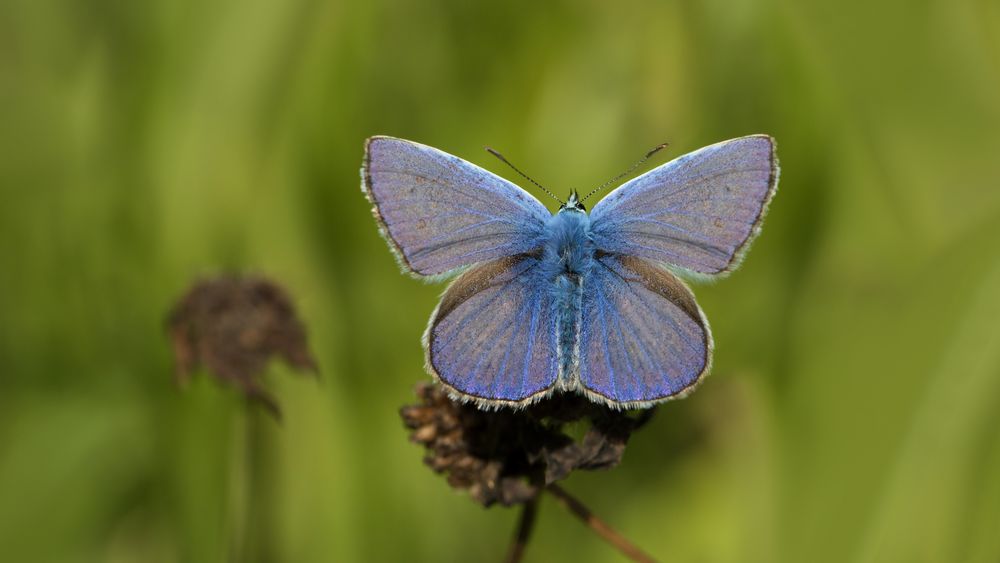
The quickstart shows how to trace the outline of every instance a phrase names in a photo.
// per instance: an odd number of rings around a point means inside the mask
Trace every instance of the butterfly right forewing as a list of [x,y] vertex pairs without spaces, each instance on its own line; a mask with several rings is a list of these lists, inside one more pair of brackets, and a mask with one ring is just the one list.
[[638,256],[706,276],[723,275],[737,268],[751,241],[758,233],[769,203],[776,190],[779,172],[774,140],[766,135],[753,135],[717,143],[682,156],[624,184],[595,205],[591,214],[594,245],[605,251]]

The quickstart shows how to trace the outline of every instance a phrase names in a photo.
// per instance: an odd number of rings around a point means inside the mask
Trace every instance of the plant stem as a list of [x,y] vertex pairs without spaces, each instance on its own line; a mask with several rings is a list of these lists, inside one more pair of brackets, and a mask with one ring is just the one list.
[[269,540],[270,527],[269,519],[271,509],[265,447],[267,425],[271,423],[269,416],[274,413],[261,410],[260,405],[247,400],[236,412],[233,432],[229,490],[229,563],[248,563],[273,560]]
[[549,484],[546,489],[556,500],[584,522],[590,528],[627,557],[634,561],[642,563],[655,563],[654,559],[622,536],[607,524],[592,513],[583,503],[555,484]]
[[229,563],[244,563],[248,556],[248,538],[250,534],[249,508],[252,494],[252,466],[251,460],[252,440],[248,409],[237,409],[234,417],[232,432],[228,490],[229,494],[228,507],[229,548],[228,559]]
[[522,558],[533,529],[537,513],[538,503],[538,496],[534,496],[536,497],[523,504],[517,529],[505,559],[506,563],[516,563],[520,562]]

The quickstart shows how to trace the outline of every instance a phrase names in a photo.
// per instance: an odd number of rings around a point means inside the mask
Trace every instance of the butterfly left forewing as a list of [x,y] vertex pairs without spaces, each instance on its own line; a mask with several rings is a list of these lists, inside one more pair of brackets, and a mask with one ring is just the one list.
[[549,213],[539,201],[517,186],[465,160],[428,146],[397,138],[378,136],[367,140],[362,171],[362,189],[373,205],[373,211],[382,233],[406,271],[420,277],[448,275],[470,265],[533,250],[539,246]]
[[617,408],[645,407],[657,402],[680,396],[694,387],[709,372],[713,345],[709,326],[693,295],[683,282],[669,272],[640,258],[610,254],[599,254],[584,284],[578,359],[579,383],[590,398]]
[[448,287],[423,336],[428,370],[457,398],[473,401],[483,407],[522,406],[541,398],[551,391],[557,379],[558,361],[556,325],[550,285],[542,280],[537,253],[502,258],[475,266],[461,275]]

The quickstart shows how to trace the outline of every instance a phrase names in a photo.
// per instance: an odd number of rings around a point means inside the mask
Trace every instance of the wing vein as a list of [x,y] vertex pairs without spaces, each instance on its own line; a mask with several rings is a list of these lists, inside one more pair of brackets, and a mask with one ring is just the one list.
[[[666,198],[671,197],[683,191],[694,189],[706,183],[719,178],[739,174],[759,173],[766,172],[770,175],[771,169],[770,167],[766,169],[748,169],[730,170],[702,175],[682,182],[678,182],[677,188],[664,194],[657,194],[650,199],[643,202],[643,205],[653,205]],[[657,186],[666,184],[669,182],[655,183],[648,187],[643,184],[636,184],[634,189],[645,191],[649,189],[655,189]],[[620,205],[626,198],[623,196],[617,200],[611,208],[606,209],[602,209],[602,215],[611,209]],[[644,177],[640,177],[637,181],[642,181]],[[655,182],[652,178],[646,181]]]
[[527,350],[525,354],[524,364],[524,368],[522,372],[521,383],[521,387],[520,391],[523,393],[527,383],[529,366],[530,366],[535,340],[535,335],[537,331],[537,318],[541,301],[538,297],[538,292],[536,291],[534,300],[536,305],[532,310],[527,346]]
[[[437,177],[431,177],[406,171],[387,169],[370,170],[373,180],[375,175],[384,174],[409,177],[419,179],[462,195],[474,201],[493,207],[502,203],[510,203],[536,217],[538,210],[529,208],[518,198],[507,198],[490,201],[478,196],[478,192],[461,189],[468,185],[474,186],[479,190],[489,192],[488,188],[482,187],[476,179],[471,179],[463,175],[461,179],[457,178],[454,183],[443,180],[444,175]],[[441,200],[435,199],[435,201],[447,201]],[[502,181],[506,181],[496,177]]]
[[599,297],[602,303],[608,306],[614,318],[617,329],[620,348],[629,374],[635,383],[636,389],[640,389],[639,394],[644,396],[645,386],[641,379],[637,374],[632,365],[629,356],[628,350],[626,349],[624,336],[621,325],[621,316],[616,308],[611,307],[611,303],[607,299],[603,292],[598,288]]

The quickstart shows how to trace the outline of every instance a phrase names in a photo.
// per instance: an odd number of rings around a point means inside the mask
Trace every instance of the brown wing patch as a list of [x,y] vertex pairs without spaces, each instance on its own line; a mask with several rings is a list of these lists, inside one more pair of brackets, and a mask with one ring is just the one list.
[[460,276],[449,286],[443,296],[434,319],[436,321],[445,317],[458,306],[472,296],[497,282],[497,277],[502,273],[510,271],[521,261],[535,256],[531,254],[521,254],[492,261],[473,268]]
[[675,276],[665,269],[656,266],[642,259],[630,256],[618,256],[616,257],[623,267],[632,272],[645,287],[669,300],[683,310],[687,315],[698,323],[702,323],[702,318],[699,308],[691,291]]

